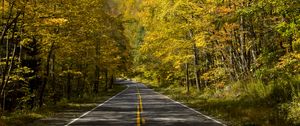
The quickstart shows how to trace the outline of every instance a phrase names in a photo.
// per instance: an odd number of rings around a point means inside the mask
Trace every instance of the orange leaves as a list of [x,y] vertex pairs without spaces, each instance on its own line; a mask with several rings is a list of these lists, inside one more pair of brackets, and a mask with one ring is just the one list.
[[239,24],[235,23],[225,23],[224,26],[225,30],[229,30],[232,31],[239,28],[241,26]]
[[228,7],[224,6],[220,6],[216,8],[215,12],[221,15],[226,15],[230,13],[234,12],[234,10]]
[[299,75],[300,71],[300,53],[291,53],[289,54],[284,56],[279,59],[281,60],[277,63],[276,68],[281,70],[288,71],[293,71],[294,73],[298,73]]

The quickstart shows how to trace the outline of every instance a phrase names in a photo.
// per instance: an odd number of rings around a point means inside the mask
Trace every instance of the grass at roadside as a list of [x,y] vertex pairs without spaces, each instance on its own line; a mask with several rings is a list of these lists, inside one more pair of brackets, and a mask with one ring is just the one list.
[[106,92],[100,92],[98,95],[94,96],[85,96],[81,98],[78,98],[69,100],[65,99],[61,99],[56,105],[43,106],[42,108],[31,110],[21,110],[9,113],[5,113],[1,118],[0,125],[3,126],[7,125],[8,126],[24,126],[29,124],[39,119],[55,116],[57,112],[63,111],[66,110],[74,110],[87,111],[95,107],[99,104],[103,102],[116,94],[121,91],[125,89],[125,86],[121,86],[117,85],[113,89]]
[[[153,84],[150,87],[161,93],[166,95],[175,100],[183,103],[207,115],[221,119],[224,123],[228,125],[241,126],[257,126],[255,125],[264,126],[287,126],[294,125],[289,121],[287,121],[287,112],[283,109],[281,109],[282,104],[274,104],[270,98],[268,94],[271,88],[264,87],[262,88],[258,88],[260,84],[253,84],[256,88],[252,90],[251,84],[239,93],[235,91],[235,87],[231,87],[231,89],[218,90],[212,89],[208,89],[198,92],[193,88],[187,95],[185,87],[173,85],[165,86],[164,87]],[[241,90],[241,87],[237,87],[237,89]],[[235,84],[240,86],[242,84]],[[258,95],[256,97],[255,91]],[[244,92],[248,90],[250,92]],[[254,96],[248,96],[253,94]]]

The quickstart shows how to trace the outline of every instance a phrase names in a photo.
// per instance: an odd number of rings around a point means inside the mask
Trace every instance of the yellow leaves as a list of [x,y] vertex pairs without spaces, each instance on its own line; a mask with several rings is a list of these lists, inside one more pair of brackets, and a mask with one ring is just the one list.
[[76,77],[81,77],[83,75],[82,72],[73,70],[64,70],[66,71],[61,71],[63,72],[58,75],[63,76],[70,76],[68,75]]
[[300,53],[295,53],[294,56],[296,59],[300,61]]
[[216,82],[216,81],[220,80],[226,76],[226,72],[225,68],[214,68],[210,70],[205,73],[201,76],[201,78],[207,81],[212,81]]
[[140,11],[142,12],[138,12],[137,15],[139,18],[144,20],[145,21],[149,21],[149,17],[151,17],[150,13],[144,12],[146,11]]
[[195,37],[196,46],[199,48],[204,47],[207,45],[207,44],[205,40],[205,36],[202,34],[198,35]]
[[161,37],[162,39],[162,34],[157,33],[159,32],[156,32],[148,34],[145,36],[145,41],[147,41],[151,42],[158,41]]
[[[0,10],[4,10],[4,12],[7,12],[9,8],[9,3],[5,0],[3,1],[1,2]],[[5,6],[3,8],[2,4]],[[3,2],[4,2],[3,4],[2,2]],[[1,12],[0,14],[2,14]]]
[[32,40],[28,38],[24,38],[20,43],[20,45],[25,46],[30,42],[32,41]]
[[154,7],[158,5],[157,4],[160,2],[156,0],[146,0],[142,2],[141,5],[141,6],[146,7],[150,6]]
[[64,18],[48,18],[50,19],[45,19],[44,22],[44,24],[49,25],[64,25],[68,20]]
[[174,66],[175,69],[180,69],[182,65],[182,61],[181,63],[180,60],[176,60],[173,66]]

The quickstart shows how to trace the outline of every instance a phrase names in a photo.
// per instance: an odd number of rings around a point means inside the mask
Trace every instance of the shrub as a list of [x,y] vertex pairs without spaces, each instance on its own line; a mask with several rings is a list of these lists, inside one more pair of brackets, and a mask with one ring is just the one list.
[[298,95],[293,97],[293,101],[289,103],[287,103],[281,104],[280,109],[285,112],[287,116],[286,119],[290,121],[292,123],[296,125],[300,125],[300,92]]
[[253,81],[251,82],[247,84],[246,84],[245,88],[245,92],[248,97],[254,100],[257,99],[263,99],[267,97],[271,92],[273,88],[273,86],[271,85],[266,85],[264,84],[260,81]]

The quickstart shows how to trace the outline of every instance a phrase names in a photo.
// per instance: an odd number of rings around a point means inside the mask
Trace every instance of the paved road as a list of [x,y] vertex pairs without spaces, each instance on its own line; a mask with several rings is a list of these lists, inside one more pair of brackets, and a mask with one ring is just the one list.
[[128,81],[120,81],[119,84],[127,84],[128,88],[92,110],[83,114],[81,117],[74,119],[66,125],[74,126],[79,125],[85,126],[89,125],[106,126],[219,126],[223,125],[219,122],[179,103],[170,99],[169,98],[154,91],[148,88],[142,84],[135,83]]

